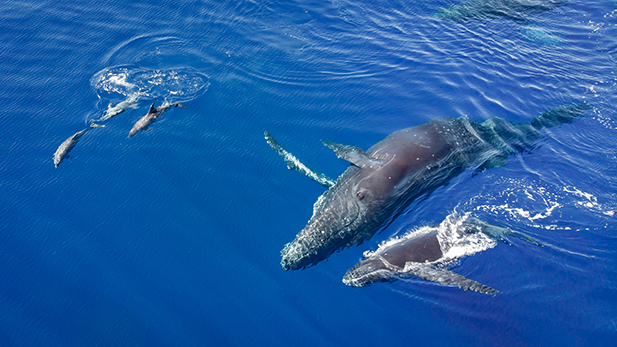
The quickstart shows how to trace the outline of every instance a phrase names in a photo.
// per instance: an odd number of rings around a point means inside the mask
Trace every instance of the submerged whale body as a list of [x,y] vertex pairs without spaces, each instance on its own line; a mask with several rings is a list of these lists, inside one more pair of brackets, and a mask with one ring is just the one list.
[[379,282],[391,282],[410,277],[418,277],[426,280],[449,285],[456,285],[462,289],[484,293],[493,294],[497,292],[494,288],[477,282],[444,268],[445,264],[463,256],[470,255],[494,247],[497,243],[487,235],[499,238],[512,232],[508,229],[497,227],[474,218],[466,216],[458,220],[454,217],[450,216],[436,227],[426,227],[399,237],[393,238],[384,242],[377,251],[370,253],[356,265],[347,271],[343,278],[343,282],[347,285],[355,287],[363,287]]
[[326,146],[332,149],[338,157],[352,163],[330,188],[315,203],[313,214],[305,227],[298,233],[293,241],[285,245],[281,253],[281,265],[286,270],[295,270],[314,265],[326,259],[335,252],[370,239],[377,231],[389,223],[418,197],[428,194],[447,183],[469,167],[479,170],[506,165],[509,155],[533,150],[542,136],[541,129],[571,122],[591,106],[584,104],[576,104],[551,109],[538,117],[534,117],[531,123],[514,123],[496,117],[479,123],[467,118],[438,118],[420,125],[396,131],[366,151],[354,146],[325,142]]
[[441,9],[435,14],[439,18],[453,20],[459,22],[466,22],[474,20],[480,20],[502,18],[518,21],[526,21],[529,16],[555,9],[557,7],[565,4],[567,0],[472,0],[446,8]]

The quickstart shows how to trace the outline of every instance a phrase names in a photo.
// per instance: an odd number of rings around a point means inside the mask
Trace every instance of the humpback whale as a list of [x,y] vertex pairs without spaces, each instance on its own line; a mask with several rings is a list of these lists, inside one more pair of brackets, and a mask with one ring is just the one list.
[[74,147],[83,135],[90,130],[94,128],[100,127],[104,127],[104,125],[100,125],[93,123],[89,127],[76,133],[67,139],[59,146],[54,155],[54,163],[56,169],[59,165],[68,155],[68,154]]
[[159,116],[170,108],[174,108],[178,106],[185,107],[184,105],[178,102],[173,103],[166,103],[154,109],[154,102],[150,107],[148,113],[136,122],[132,128],[129,133],[128,138],[130,138],[139,132],[146,129],[153,123],[154,123]]
[[365,258],[347,271],[342,280],[345,284],[354,287],[363,287],[379,282],[392,282],[403,278],[418,277],[426,280],[448,285],[453,284],[464,290],[470,290],[482,293],[493,294],[497,292],[494,288],[477,282],[449,270],[444,266],[463,256],[467,256],[496,246],[496,241],[492,237],[502,240],[504,235],[515,235],[509,229],[498,227],[466,215],[461,218],[457,218],[452,214],[436,227],[426,227],[411,231],[400,237],[395,237],[383,242],[375,252],[365,252]]
[[477,122],[466,117],[456,118],[437,118],[423,124],[394,132],[365,152],[359,147],[324,141],[324,145],[332,149],[339,158],[349,161],[350,165],[336,181],[315,203],[313,214],[306,225],[291,242],[285,245],[281,252],[281,266],[286,270],[304,269],[326,259],[333,253],[369,239],[379,230],[385,227],[416,199],[427,195],[444,185],[468,168],[472,168],[476,171],[506,165],[508,156],[518,153],[529,152],[536,148],[538,140],[542,137],[541,129],[571,122],[592,106],[583,103],[553,108],[532,119],[530,123],[511,122],[497,117]]
[[447,19],[459,22],[467,22],[473,20],[478,20],[504,18],[519,21],[527,21],[529,16],[551,10],[565,4],[568,0],[471,0],[460,4],[440,9],[436,14],[437,18]]

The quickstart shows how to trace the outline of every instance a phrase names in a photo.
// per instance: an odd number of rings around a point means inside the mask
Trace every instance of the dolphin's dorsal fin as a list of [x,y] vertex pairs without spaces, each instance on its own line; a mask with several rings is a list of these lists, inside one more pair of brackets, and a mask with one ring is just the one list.
[[422,279],[448,285],[456,285],[465,291],[470,290],[482,293],[495,295],[498,291],[496,289],[465,277],[449,270],[440,268],[430,264],[414,263],[406,263],[405,270],[410,266],[409,273]]
[[154,113],[156,112],[156,108],[155,110],[154,105],[156,103],[152,103],[152,105],[151,105],[149,110],[148,113]]
[[381,165],[384,163],[382,161],[369,157],[367,153],[359,147],[349,145],[345,145],[329,141],[321,141],[325,146],[333,150],[338,158],[345,160],[356,166],[362,168],[367,165]]

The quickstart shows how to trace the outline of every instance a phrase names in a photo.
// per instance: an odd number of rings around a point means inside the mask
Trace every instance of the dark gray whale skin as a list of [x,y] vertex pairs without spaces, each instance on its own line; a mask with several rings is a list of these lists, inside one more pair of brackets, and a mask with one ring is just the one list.
[[151,124],[155,122],[158,117],[167,110],[171,108],[174,108],[178,106],[185,107],[184,105],[178,102],[164,105],[154,108],[154,102],[150,107],[148,113],[137,121],[132,128],[129,133],[128,138],[130,138],[139,132],[148,128]]
[[529,17],[543,12],[552,10],[558,7],[566,4],[567,0],[471,0],[445,8],[440,9],[436,14],[438,18],[452,20],[458,22],[468,22],[474,20],[487,20],[501,18],[522,22],[528,21]]
[[[423,279],[444,284],[454,284],[465,290],[470,290],[488,294],[493,294],[498,291],[494,289],[446,269],[436,266],[435,262],[441,260],[443,253],[437,236],[440,226],[436,226],[427,233],[393,242],[388,246],[380,249],[367,258],[363,259],[345,273],[343,280],[345,284],[354,287],[364,287],[379,282],[393,282],[403,278],[416,276]],[[456,228],[458,234],[468,234],[480,232],[499,238],[504,235],[513,234],[510,230],[492,225],[474,218],[468,218]]]
[[584,104],[573,104],[552,109],[533,119],[531,123],[516,123],[497,118],[492,118],[479,123],[467,118],[437,118],[423,124],[394,132],[365,152],[357,147],[329,142],[323,143],[336,152],[336,156],[352,163],[331,188],[322,195],[315,205],[313,215],[307,224],[281,252],[281,264],[284,270],[304,269],[326,259],[335,252],[370,239],[377,231],[386,226],[416,199],[427,194],[444,185],[466,169],[471,167],[477,170],[505,165],[510,154],[533,151],[542,135],[541,129],[571,122],[591,106]]

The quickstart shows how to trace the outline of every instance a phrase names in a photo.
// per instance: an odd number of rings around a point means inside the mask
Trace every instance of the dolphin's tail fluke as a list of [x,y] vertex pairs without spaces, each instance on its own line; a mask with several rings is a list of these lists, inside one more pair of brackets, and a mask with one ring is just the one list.
[[90,128],[96,128],[105,127],[105,125],[98,124],[94,123],[91,123],[90,126]]
[[587,110],[592,108],[592,106],[584,103],[578,103],[576,104],[566,105],[553,108],[550,110],[543,113],[539,117],[534,117],[531,123],[532,126],[537,129],[553,127],[563,124],[572,123],[575,119],[579,117]]

